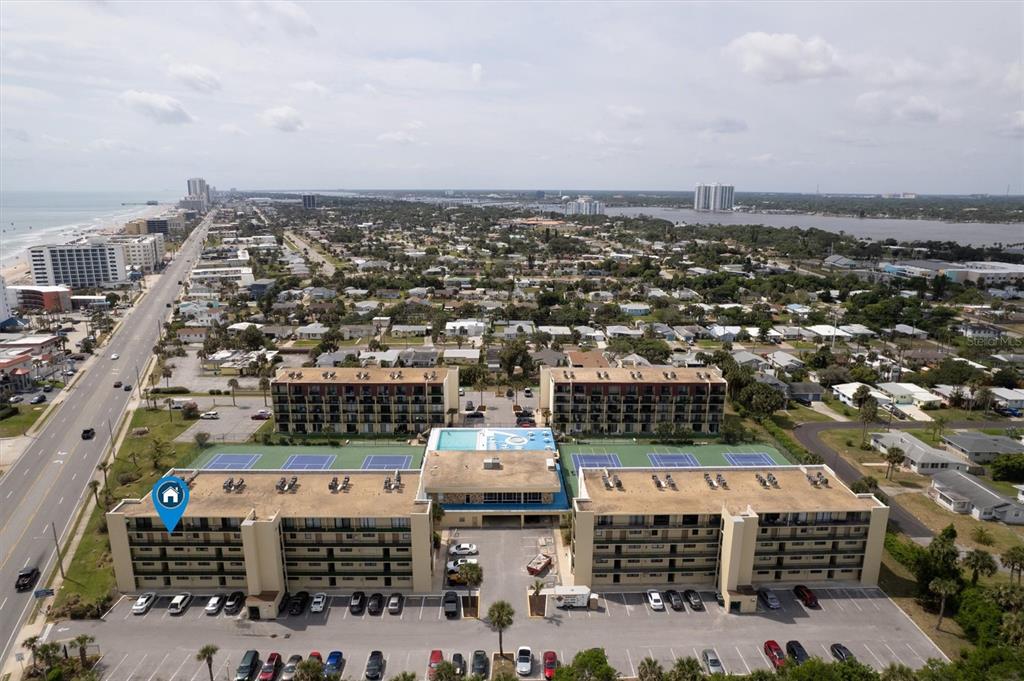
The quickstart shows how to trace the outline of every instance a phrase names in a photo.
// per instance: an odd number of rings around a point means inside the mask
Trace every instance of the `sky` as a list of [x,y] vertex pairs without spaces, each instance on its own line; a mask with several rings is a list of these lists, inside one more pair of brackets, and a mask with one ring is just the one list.
[[182,187],[189,176],[202,176],[218,188],[272,189],[346,188],[691,190],[697,182],[728,182],[741,191],[974,193],[1024,193],[1024,3],[561,3],[47,2],[0,2],[0,190],[152,190]]

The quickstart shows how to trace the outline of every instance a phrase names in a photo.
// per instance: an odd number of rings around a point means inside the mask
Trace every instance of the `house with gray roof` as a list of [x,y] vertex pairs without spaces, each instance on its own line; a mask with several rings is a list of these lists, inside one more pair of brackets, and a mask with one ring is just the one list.
[[824,390],[820,384],[813,382],[794,382],[789,385],[791,399],[809,405],[813,402],[821,402]]
[[971,464],[952,454],[928,445],[907,433],[896,431],[871,433],[870,438],[872,447],[884,455],[894,448],[898,448],[903,452],[905,459],[902,465],[916,473],[923,475],[931,475],[946,470],[953,470],[966,472],[972,468]]
[[804,368],[804,363],[798,358],[784,351],[774,351],[767,356],[768,361],[776,368],[788,371]]
[[733,359],[741,366],[749,366],[758,372],[768,367],[768,363],[762,357],[745,350],[732,352]]
[[1024,525],[1024,504],[998,494],[981,483],[975,478],[960,471],[950,470],[935,473],[927,493],[937,504],[955,513],[968,514],[978,520],[1000,521],[1013,525]]
[[978,464],[989,463],[1002,455],[1024,453],[1024,445],[1018,441],[1003,435],[994,435],[978,432],[964,432],[945,435],[941,438],[948,446],[964,455],[971,461]]

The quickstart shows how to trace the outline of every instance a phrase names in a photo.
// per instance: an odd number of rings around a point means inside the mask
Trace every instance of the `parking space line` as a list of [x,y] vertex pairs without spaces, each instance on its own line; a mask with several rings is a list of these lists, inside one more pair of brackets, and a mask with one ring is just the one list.
[[827,648],[824,642],[821,642],[820,644],[822,648],[825,652],[825,656],[823,658],[824,660],[828,660],[828,659],[831,655],[831,651]]
[[160,672],[164,662],[171,653],[167,653],[161,660],[159,664],[155,666],[153,673],[148,677],[147,681],[152,681],[155,676]]
[[144,654],[138,665],[132,670],[127,677],[129,681],[137,670],[142,666],[149,654]]
[[172,676],[171,679],[173,681],[173,680],[181,670],[185,663],[189,661],[190,657],[187,655],[185,655],[181,663]]
[[738,646],[733,646],[740,658],[740,659],[743,664],[746,671],[745,672],[748,676],[751,672],[751,670]]
[[889,650],[893,657],[896,662],[898,662],[902,663],[901,659],[895,652],[887,643],[883,643],[884,646]]
[[923,657],[919,655],[909,643],[905,643],[906,646],[910,651],[923,665],[927,661]]
[[886,665],[867,645],[868,644],[863,644],[865,648],[871,656],[875,659],[879,666],[879,669],[883,669]]
[[225,659],[224,664],[220,666],[214,676],[214,678],[216,678],[220,676],[221,671],[226,669],[228,666],[229,659]]
[[865,598],[876,610],[876,611],[880,611],[881,609],[875,601],[876,599],[874,598],[863,589],[861,589],[861,593],[863,594]]
[[765,654],[762,646],[755,646],[755,648],[758,652],[768,668],[772,670],[773,666]]
[[626,648],[627,659],[629,664],[630,670],[630,677],[636,677],[635,669],[628,648]]
[[114,668],[110,672],[106,677],[109,680],[125,661],[128,657],[128,654],[126,653]]

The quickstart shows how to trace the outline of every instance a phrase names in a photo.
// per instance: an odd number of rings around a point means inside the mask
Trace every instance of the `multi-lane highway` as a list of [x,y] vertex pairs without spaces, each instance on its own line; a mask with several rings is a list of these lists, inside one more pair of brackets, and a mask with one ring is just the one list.
[[[19,593],[13,588],[18,570],[35,564],[43,573],[40,586],[55,566],[56,551],[51,527],[53,523],[63,543],[100,461],[109,450],[112,433],[125,410],[132,394],[111,386],[117,379],[135,385],[151,356],[161,326],[171,311],[167,308],[181,290],[178,281],[185,278],[201,250],[210,223],[208,218],[190,235],[168,267],[137,306],[127,313],[119,328],[48,418],[24,453],[0,480],[0,665],[6,660],[33,603],[32,591]],[[83,440],[81,434],[85,428],[95,428],[95,439]]]

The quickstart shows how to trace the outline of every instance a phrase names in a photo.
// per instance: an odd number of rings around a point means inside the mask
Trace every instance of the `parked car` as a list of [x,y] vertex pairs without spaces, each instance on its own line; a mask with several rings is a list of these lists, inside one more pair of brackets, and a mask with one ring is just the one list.
[[451,619],[459,618],[459,595],[454,591],[446,591],[443,596],[442,603],[442,607],[446,618]]
[[382,678],[384,670],[385,662],[384,655],[380,650],[375,650],[371,652],[366,664],[365,677],[368,681],[376,681]]
[[32,589],[39,577],[40,573],[38,568],[34,566],[23,568],[18,572],[15,585],[16,591],[21,592]]
[[133,386],[130,384],[125,384],[123,388],[123,389],[125,392],[129,392],[131,391]]
[[472,558],[459,558],[449,561],[446,565],[448,572],[457,572],[462,565],[467,564],[477,564],[479,560]]
[[315,660],[323,665],[323,659],[320,653],[314,650],[309,655],[307,659]]
[[758,590],[758,597],[767,608],[772,609],[778,609],[781,607],[781,603],[772,589],[768,588],[762,588]]
[[650,608],[655,611],[665,611],[665,604],[659,591],[652,589],[647,591],[646,592],[646,596],[647,602]]
[[31,399],[29,403],[33,405],[38,404],[44,403],[46,400],[46,396],[40,393],[36,395]]
[[390,596],[387,603],[388,614],[395,615],[401,614],[404,606],[404,596],[398,592]]
[[543,671],[544,677],[547,681],[551,681],[553,678],[558,665],[557,656],[554,651],[545,651],[542,656],[543,664]]
[[119,355],[117,353],[113,353],[110,357],[111,360],[117,360],[119,359]]
[[87,428],[82,430],[81,437],[84,440],[89,440],[95,437],[95,428]]
[[283,664],[280,653],[272,651],[269,655],[261,669],[258,677],[258,681],[274,681]]
[[524,396],[530,399],[533,395],[532,389],[528,387],[524,389]]
[[259,656],[257,650],[247,650],[244,654],[236,670],[234,677],[234,681],[250,681],[256,673],[259,668]]
[[836,660],[841,662],[849,660],[854,660],[856,659],[852,652],[847,647],[840,643],[835,643],[830,646],[830,651],[832,655]]
[[9,398],[8,402],[11,404],[16,404],[21,402],[25,400],[24,399],[23,396],[19,395],[13,395],[13,396]]
[[383,612],[385,601],[384,596],[379,593],[374,593],[367,599],[367,611],[369,615],[377,616]]
[[52,392],[53,388],[53,386],[49,384],[45,384],[41,389],[43,393],[48,393]]
[[245,594],[241,591],[235,591],[230,594],[225,601],[224,608],[224,613],[228,615],[233,615],[240,612],[245,602]]
[[451,663],[455,670],[456,675],[459,677],[464,677],[466,673],[466,661],[461,653],[454,653],[451,659]]
[[701,654],[702,661],[706,670],[710,674],[725,674],[726,672],[724,667],[714,649],[709,648],[703,650]]
[[786,651],[790,658],[798,665],[803,663],[810,659],[810,657],[800,642],[796,640],[787,641],[786,647]]
[[147,592],[140,595],[133,604],[131,610],[134,615],[144,615],[150,610],[156,599],[156,592]]
[[122,381],[115,381],[113,384],[114,389],[121,388],[123,384]]
[[471,660],[471,674],[475,676],[478,675],[487,678],[489,675],[489,658],[487,652],[482,650],[474,650]]
[[786,657],[780,645],[775,640],[769,640],[765,642],[763,647],[765,655],[775,670],[781,669],[786,664]]
[[200,419],[210,420],[214,420],[219,419],[219,413],[216,411],[210,410],[212,411],[207,411],[200,414]]
[[476,411],[468,413],[464,416],[468,420],[480,420],[485,418],[485,416],[482,412]]
[[350,598],[349,606],[350,614],[359,615],[365,611],[366,605],[366,596],[364,591],[355,591]]
[[523,646],[518,648],[516,655],[516,672],[521,676],[529,676],[532,672],[532,649],[526,646]]
[[470,543],[460,543],[452,546],[449,550],[449,554],[453,556],[463,556],[476,555],[478,551],[477,545]]
[[796,596],[806,607],[813,608],[819,607],[818,599],[816,597],[813,591],[804,585],[796,585],[793,589],[793,591]]
[[269,410],[265,409],[260,409],[251,416],[251,420],[269,420],[273,414]]
[[517,419],[516,427],[527,428],[532,428],[536,427],[536,423],[534,419],[530,418],[525,419]]
[[174,596],[167,609],[169,614],[174,615],[181,615],[187,610],[193,598],[192,594],[185,592]]
[[340,676],[344,665],[344,660],[342,652],[337,650],[334,650],[329,653],[324,666],[323,671],[325,675],[336,674]]
[[437,668],[443,660],[443,655],[442,651],[438,649],[435,649],[430,652],[428,664],[428,679],[434,679],[435,677]]
[[665,591],[664,595],[670,606],[673,610],[680,611],[685,609],[683,598],[679,592],[673,589],[670,589]]
[[208,600],[204,610],[207,615],[216,615],[220,612],[224,605],[225,597],[223,594],[217,594],[210,597]]
[[319,592],[313,595],[310,607],[310,613],[321,613],[325,609],[327,602],[327,593]]
[[280,681],[293,681],[297,670],[297,666],[301,663],[303,659],[301,655],[295,654],[290,657],[285,665],[280,677]]
[[698,611],[704,610],[704,606],[703,601],[700,595],[696,590],[688,589],[683,592],[683,595],[691,609]]
[[305,610],[310,599],[309,593],[305,591],[301,591],[292,596],[288,606],[288,614],[294,616],[301,615]]

